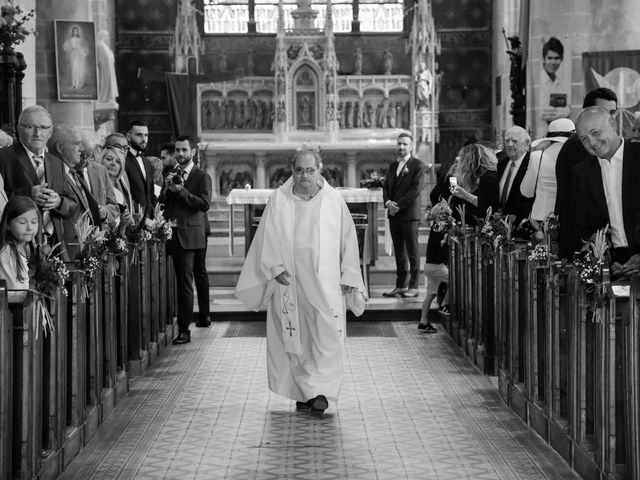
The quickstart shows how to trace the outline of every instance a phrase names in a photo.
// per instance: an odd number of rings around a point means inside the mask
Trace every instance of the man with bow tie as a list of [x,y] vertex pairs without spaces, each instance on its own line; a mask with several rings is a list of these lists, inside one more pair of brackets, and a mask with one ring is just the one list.
[[130,147],[126,155],[125,164],[125,171],[129,181],[131,189],[131,194],[134,204],[131,209],[132,213],[137,214],[142,217],[153,218],[156,200],[154,194],[154,170],[150,161],[142,155],[145,151],[148,141],[148,127],[143,123],[139,121],[133,121],[126,126],[125,135]]
[[[17,129],[19,138],[12,146],[0,149],[0,174],[4,181],[4,188],[7,196],[22,195],[31,197],[39,208],[43,216],[43,230],[50,244],[63,241],[63,221],[72,217],[78,208],[75,196],[67,182],[62,163],[47,151],[47,142],[51,137],[53,129],[52,118],[46,109],[38,105],[32,105],[24,109],[19,116]],[[63,259],[69,260],[66,251],[62,251]]]
[[397,268],[395,288],[391,291],[382,294],[388,297],[416,297],[418,293],[420,262],[418,238],[418,230],[421,218],[421,194],[423,187],[425,169],[423,163],[418,159],[412,156],[413,138],[409,133],[401,133],[397,140],[397,157],[391,164],[386,175],[383,187],[383,198],[385,207],[388,211],[389,226],[393,244]]
[[[205,247],[207,240],[205,234],[205,216],[201,214],[208,211],[212,192],[212,182],[210,176],[195,165],[193,160],[196,153],[196,144],[189,136],[180,136],[175,143],[175,156],[178,166],[165,177],[164,185],[158,201],[165,205],[164,214],[172,228],[172,237],[167,244],[167,254],[172,257],[176,277],[178,310],[177,317],[179,333],[173,340],[173,344],[183,344],[191,342],[189,326],[193,317],[193,278],[194,258],[197,252]],[[201,316],[196,324],[197,327],[207,327],[211,324],[209,318]],[[208,305],[208,289],[206,302]],[[201,305],[203,299],[198,298]]]

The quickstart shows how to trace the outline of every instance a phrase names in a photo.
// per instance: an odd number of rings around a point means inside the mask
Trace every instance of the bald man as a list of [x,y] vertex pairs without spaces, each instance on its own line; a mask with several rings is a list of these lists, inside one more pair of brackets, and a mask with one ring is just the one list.
[[613,247],[612,252],[613,263],[611,268],[612,274],[624,276],[640,273],[640,247],[636,233],[640,206],[640,144],[627,142],[617,133],[614,119],[606,108],[597,106],[587,108],[581,111],[576,120],[576,134],[588,153],[593,156],[572,169],[572,210],[574,227],[582,241],[589,240],[597,230],[609,225]]

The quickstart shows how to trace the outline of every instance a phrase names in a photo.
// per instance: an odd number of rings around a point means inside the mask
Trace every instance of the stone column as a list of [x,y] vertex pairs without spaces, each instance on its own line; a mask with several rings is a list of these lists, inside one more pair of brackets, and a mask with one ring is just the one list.
[[358,152],[350,151],[345,154],[346,159],[347,163],[347,176],[346,187],[354,188],[360,186],[357,177],[357,162]]
[[267,188],[267,183],[265,166],[267,157],[267,152],[257,152],[255,154],[256,176],[254,186],[254,188],[262,189]]
[[217,176],[217,165],[218,159],[215,153],[209,151],[204,154],[206,161],[206,173],[208,173],[211,178],[212,182],[212,198],[215,198],[219,196],[219,184]]

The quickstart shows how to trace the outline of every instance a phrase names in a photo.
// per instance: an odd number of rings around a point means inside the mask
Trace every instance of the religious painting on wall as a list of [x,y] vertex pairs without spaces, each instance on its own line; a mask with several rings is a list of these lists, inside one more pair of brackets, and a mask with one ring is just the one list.
[[297,106],[297,129],[315,129],[315,92],[302,91],[304,92],[296,92]]
[[616,93],[618,100],[618,110],[616,116],[616,122],[621,133],[626,138],[632,137],[631,129],[636,112],[640,112],[640,50],[620,51],[586,52],[582,54],[582,60],[585,78],[585,91],[603,87],[611,89]]
[[94,22],[82,21],[54,20],[57,89],[59,101],[85,101],[98,99],[96,52],[96,40]]

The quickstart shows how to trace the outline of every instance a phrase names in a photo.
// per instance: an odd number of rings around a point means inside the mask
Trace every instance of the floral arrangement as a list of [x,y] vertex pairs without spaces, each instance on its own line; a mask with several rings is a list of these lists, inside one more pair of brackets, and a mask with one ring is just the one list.
[[106,234],[106,239],[104,245],[105,249],[105,253],[117,256],[127,255],[129,250],[126,239],[120,233],[119,228],[109,230]]
[[585,242],[586,248],[582,253],[574,258],[574,264],[576,268],[582,284],[585,290],[588,310],[593,314],[592,318],[597,323],[601,322],[603,313],[603,309],[607,304],[609,300],[608,294],[606,289],[602,288],[602,269],[607,264],[607,260],[609,245],[607,238],[607,233],[609,225],[597,231],[592,241]]
[[105,232],[98,227],[92,225],[89,212],[85,211],[79,218],[74,227],[77,235],[80,252],[79,256],[76,262],[79,267],[84,273],[85,284],[87,288],[87,296],[95,287],[96,280],[101,267],[101,263],[99,259],[102,255],[104,251],[107,238]]
[[360,183],[360,187],[365,188],[371,189],[378,188],[382,188],[385,180],[385,175],[382,174],[382,172],[375,170],[371,170],[366,173],[368,173],[368,177],[361,180]]
[[148,241],[153,237],[150,225],[149,226],[147,222],[147,218],[142,217],[137,224],[129,224],[127,231],[127,238],[129,242],[138,246],[144,244]]
[[153,226],[151,229],[151,233],[152,235],[151,240],[158,242],[166,242],[172,238],[172,228],[164,217],[161,208],[161,204],[157,204],[154,213]]
[[541,262],[550,261],[553,256],[557,253],[558,222],[558,220],[556,216],[551,212],[544,221],[541,227],[541,231],[532,237],[538,241],[529,255],[529,260]]
[[512,233],[513,235],[514,216],[510,215],[505,217],[499,212],[494,213],[490,206],[484,219],[478,219],[482,226],[480,234],[496,251],[499,246],[512,242],[513,238]]
[[30,275],[34,282],[34,289],[39,293],[52,298],[58,288],[62,288],[63,294],[67,294],[65,284],[69,277],[69,271],[63,260],[59,257],[60,251],[56,252],[61,243],[52,246],[44,244],[36,248],[35,253],[30,256],[28,263]]
[[35,10],[31,10],[25,14],[20,6],[14,6],[12,0],[8,0],[10,4],[0,7],[0,42],[6,50],[7,49],[24,41],[28,35],[35,34],[35,30],[29,30],[23,25],[33,18],[35,14]]

